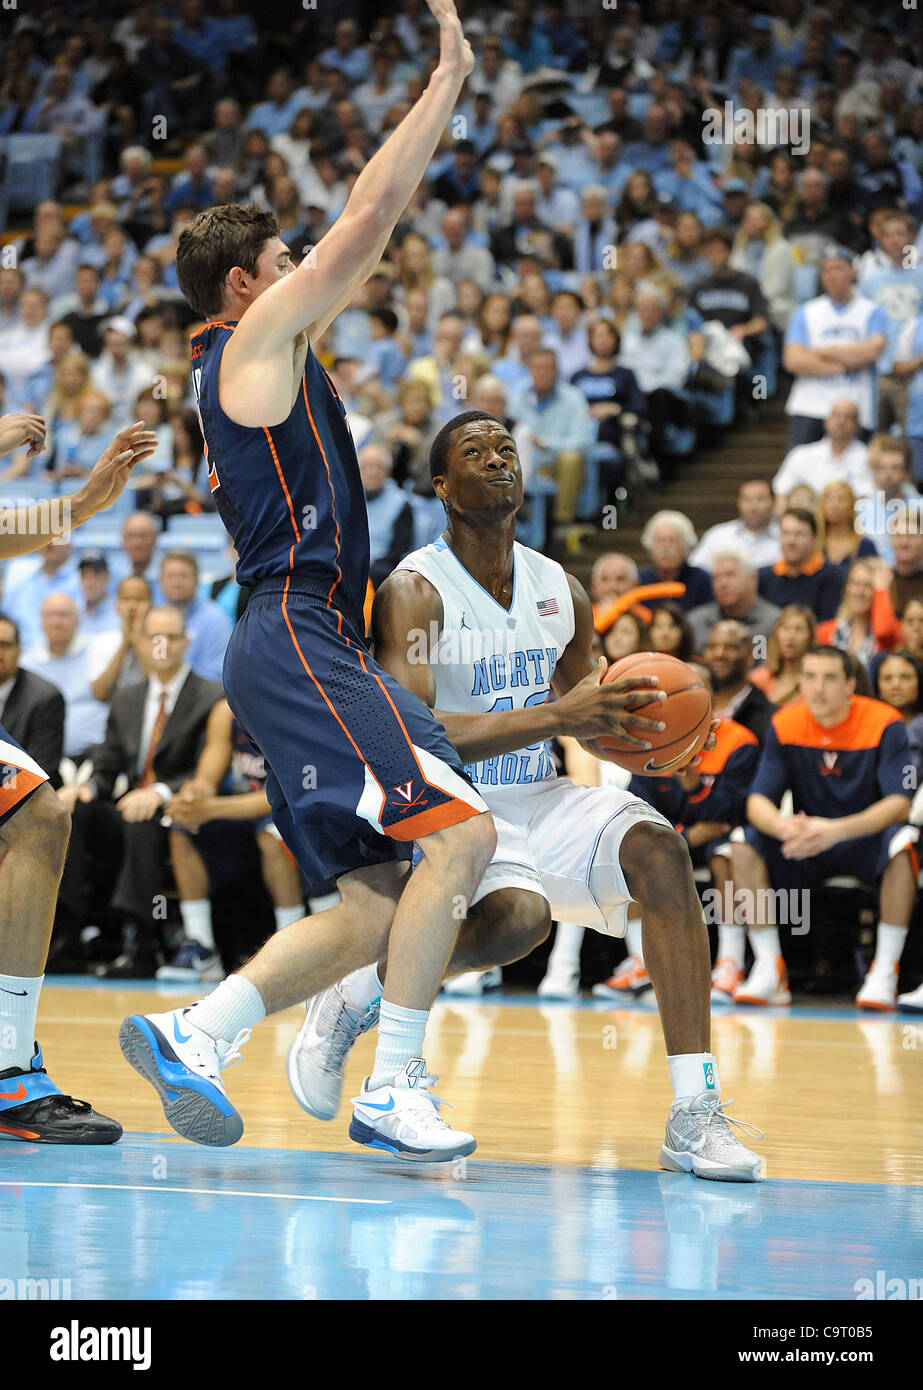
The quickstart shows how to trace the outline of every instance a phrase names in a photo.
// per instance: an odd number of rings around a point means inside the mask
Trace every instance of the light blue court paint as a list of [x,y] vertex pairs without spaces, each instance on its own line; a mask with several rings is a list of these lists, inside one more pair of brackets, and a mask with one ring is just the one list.
[[147,1134],[101,1150],[0,1143],[0,1247],[4,1280],[40,1279],[74,1299],[508,1299],[855,1299],[862,1280],[918,1278],[923,1237],[923,1187],[783,1181],[755,1185],[704,1183],[687,1175],[489,1162],[413,1168],[371,1156],[247,1148],[208,1150],[183,1143],[171,1135]]

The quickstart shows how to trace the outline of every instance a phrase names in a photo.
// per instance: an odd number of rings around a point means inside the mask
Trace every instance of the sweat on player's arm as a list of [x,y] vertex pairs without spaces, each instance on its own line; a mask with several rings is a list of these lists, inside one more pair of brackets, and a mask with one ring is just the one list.
[[[661,722],[629,712],[641,695],[645,704],[658,684],[656,677],[640,676],[609,685],[601,685],[605,662],[596,663],[590,654],[592,639],[592,608],[578,581],[570,580],[571,590],[582,595],[581,620],[576,624],[574,636],[559,660],[552,684],[558,699],[541,705],[486,714],[432,710],[461,757],[469,762],[516,750],[530,743],[565,734],[583,740],[607,733],[635,741],[633,730],[642,735],[636,741],[641,748],[649,746],[642,736],[645,729],[660,730]],[[443,604],[435,588],[422,575],[400,570],[393,573],[377,591],[371,615],[375,660],[396,679],[433,709],[437,685],[431,667],[430,636],[442,634]]]
[[[157,450],[157,435],[152,431],[146,430],[142,422],[135,422],[119,432],[99,458],[81,487],[68,497],[55,499],[64,506],[51,507],[45,502],[11,509],[3,515],[4,524],[0,527],[0,559],[29,553],[60,537],[67,537],[72,530],[112,504],[122,493],[133,468]],[[39,417],[20,415],[0,417],[0,443],[6,451],[30,441],[30,453],[38,437],[44,440],[44,424]],[[35,420],[40,420],[42,428],[38,431]]]

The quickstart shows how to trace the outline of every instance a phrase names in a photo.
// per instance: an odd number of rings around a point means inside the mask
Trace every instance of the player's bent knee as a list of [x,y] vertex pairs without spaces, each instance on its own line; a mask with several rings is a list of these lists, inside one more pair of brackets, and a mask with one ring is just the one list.
[[43,855],[64,858],[71,830],[71,816],[67,809],[48,784],[44,782],[19,808],[4,828],[4,838],[10,846],[23,843],[27,840]]
[[489,812],[484,812],[421,839],[417,842],[424,855],[435,865],[440,859],[457,865],[460,857],[464,857],[479,880],[494,854],[497,842],[497,837],[493,819]]
[[544,941],[550,932],[552,919],[550,905],[541,894],[518,888],[503,888],[489,894],[478,906],[484,909],[486,918],[485,926],[488,931],[514,939],[519,953],[515,958],[526,954]]
[[620,862],[633,898],[641,903],[652,894],[661,900],[669,893],[680,890],[684,893],[692,879],[692,863],[685,840],[672,829],[653,822],[639,822],[626,832],[621,847]]

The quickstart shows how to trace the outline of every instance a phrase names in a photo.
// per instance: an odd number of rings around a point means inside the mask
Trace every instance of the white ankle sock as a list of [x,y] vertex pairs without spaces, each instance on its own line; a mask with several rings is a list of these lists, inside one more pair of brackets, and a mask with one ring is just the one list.
[[277,932],[294,922],[299,920],[306,915],[304,908],[301,904],[289,907],[274,907],[275,923],[275,928]]
[[718,934],[717,959],[729,958],[733,960],[739,968],[743,968],[745,955],[746,935],[746,928],[742,926],[719,923],[718,928]]
[[680,1054],[668,1057],[670,1075],[674,1096],[674,1103],[694,1097],[706,1091],[720,1096],[720,1084],[716,1062],[714,1056],[708,1052],[698,1054]]
[[395,1005],[382,1000],[380,1013],[379,1034],[372,1074],[369,1083],[369,1090],[391,1084],[409,1060],[422,1056],[424,1035],[429,1015],[429,1010],[414,1010]]
[[580,970],[580,954],[585,930],[583,926],[559,921],[556,926],[554,944],[548,960],[548,970]]
[[28,1070],[34,1053],[35,1030],[38,1001],[45,975],[37,977],[16,977],[0,974],[0,1071],[15,1067],[21,1070]]
[[877,929],[875,959],[876,970],[893,971],[894,965],[899,963],[908,931],[907,927],[902,927],[880,921]]
[[775,960],[782,954],[777,926],[768,926],[752,929],[749,934],[750,941],[755,957],[760,961],[768,957]]
[[185,1019],[213,1038],[231,1042],[241,1030],[253,1026],[264,1019],[266,1015],[265,1006],[258,990],[249,980],[239,974],[232,974],[216,986],[213,992],[184,1011]]
[[643,963],[642,934],[642,918],[628,920],[626,931],[626,944],[631,955]]
[[185,936],[201,945],[209,951],[215,951],[215,943],[212,929],[211,908],[210,900],[206,899],[181,901],[180,906]]

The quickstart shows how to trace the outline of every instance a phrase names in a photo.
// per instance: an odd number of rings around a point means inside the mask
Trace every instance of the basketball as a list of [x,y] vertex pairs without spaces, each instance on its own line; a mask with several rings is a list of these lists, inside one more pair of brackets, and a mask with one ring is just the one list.
[[604,683],[622,680],[627,677],[656,676],[662,689],[667,692],[667,699],[637,706],[631,711],[664,722],[666,726],[663,731],[637,729],[637,736],[651,743],[650,749],[636,749],[616,736],[600,736],[595,742],[599,755],[638,775],[653,777],[667,775],[683,767],[700,752],[709,735],[712,713],[710,696],[701,678],[685,663],[667,654],[648,652],[630,654],[609,667],[603,679]]

